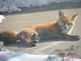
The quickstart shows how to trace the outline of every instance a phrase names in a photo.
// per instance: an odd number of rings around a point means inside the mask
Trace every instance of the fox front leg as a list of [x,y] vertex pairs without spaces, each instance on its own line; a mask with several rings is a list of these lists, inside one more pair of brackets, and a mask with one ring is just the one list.
[[80,39],[80,36],[78,35],[74,35],[62,34],[62,38],[66,39],[67,40],[76,41]]

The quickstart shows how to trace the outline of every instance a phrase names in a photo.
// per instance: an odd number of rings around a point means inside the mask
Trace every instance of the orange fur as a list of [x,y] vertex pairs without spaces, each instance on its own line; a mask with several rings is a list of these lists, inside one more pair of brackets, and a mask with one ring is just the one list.
[[18,33],[19,32],[11,31],[4,31],[0,33],[0,41],[2,41],[6,44],[10,44],[16,42],[17,39],[16,36]]
[[38,37],[38,33],[32,29],[30,28],[26,28],[22,30],[18,33],[17,38],[20,39],[21,42],[25,42],[26,44],[30,46],[34,45],[35,47],[35,43],[33,43],[38,41],[40,40],[36,37]]
[[77,16],[77,14],[72,16],[68,15],[65,15],[63,12],[59,11],[59,20],[55,23],[56,22],[52,22],[44,24],[38,24],[31,26],[32,29],[38,32],[40,39],[42,37],[46,37],[46,35],[48,39],[50,36],[54,38],[55,37],[56,38],[57,37],[61,37],[65,35],[67,36],[66,39],[68,36],[67,35],[72,31],[73,27],[75,24],[75,19]]

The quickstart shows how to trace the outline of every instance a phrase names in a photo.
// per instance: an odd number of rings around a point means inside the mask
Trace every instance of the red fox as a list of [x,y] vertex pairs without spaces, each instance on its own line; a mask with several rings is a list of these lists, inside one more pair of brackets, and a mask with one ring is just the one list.
[[11,31],[4,31],[0,33],[0,42],[1,40],[4,44],[5,45],[14,43],[23,42],[27,44],[29,46],[35,46],[36,44],[35,43],[39,41],[38,34],[38,33],[34,31],[35,30],[28,28],[26,28],[20,31],[21,32]]
[[32,29],[38,32],[38,36],[40,37],[40,40],[55,39],[59,39],[60,37],[60,39],[73,40],[79,40],[80,37],[77,35],[69,35],[71,32],[75,24],[75,22],[78,16],[78,14],[76,14],[72,16],[65,15],[62,11],[59,10],[59,20],[55,23],[51,22],[53,23],[41,24],[39,24],[31,26]]

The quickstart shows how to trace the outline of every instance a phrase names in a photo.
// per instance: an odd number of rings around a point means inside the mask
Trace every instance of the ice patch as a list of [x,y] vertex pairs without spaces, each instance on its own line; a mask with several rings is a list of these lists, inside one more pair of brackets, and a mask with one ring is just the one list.
[[0,61],[63,61],[61,60],[66,61],[81,61],[81,59],[68,57],[62,57],[54,55],[36,55],[24,53],[11,51],[0,51]]
[[6,18],[2,15],[0,15],[0,23],[2,23],[3,19],[4,19]]

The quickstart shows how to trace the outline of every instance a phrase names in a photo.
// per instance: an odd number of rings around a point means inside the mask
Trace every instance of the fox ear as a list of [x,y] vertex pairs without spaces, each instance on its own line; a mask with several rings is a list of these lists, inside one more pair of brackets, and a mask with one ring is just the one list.
[[60,18],[64,17],[64,13],[60,10],[59,11],[59,16]]
[[72,21],[74,21],[78,18],[78,14],[76,14],[72,16]]

